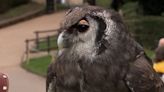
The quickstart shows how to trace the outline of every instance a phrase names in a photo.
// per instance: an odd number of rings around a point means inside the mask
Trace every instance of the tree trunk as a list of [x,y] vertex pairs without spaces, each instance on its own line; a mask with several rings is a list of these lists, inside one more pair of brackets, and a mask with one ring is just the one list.
[[55,0],[46,0],[46,13],[53,13],[55,10],[54,6],[55,4]]
[[90,5],[96,5],[96,0],[83,0],[84,3],[86,3],[86,2]]

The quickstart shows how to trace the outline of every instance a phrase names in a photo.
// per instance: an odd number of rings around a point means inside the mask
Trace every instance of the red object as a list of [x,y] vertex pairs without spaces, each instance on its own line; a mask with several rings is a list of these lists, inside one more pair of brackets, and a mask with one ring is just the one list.
[[6,75],[2,73],[0,73],[0,92],[8,92],[9,87],[9,83],[7,75]]

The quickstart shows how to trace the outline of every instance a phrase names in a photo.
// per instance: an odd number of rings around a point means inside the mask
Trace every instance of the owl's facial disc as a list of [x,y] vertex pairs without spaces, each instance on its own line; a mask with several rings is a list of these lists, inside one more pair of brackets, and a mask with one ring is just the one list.
[[64,29],[66,30],[61,33],[60,34],[58,37],[57,43],[58,45],[58,49],[60,50],[66,48],[69,42],[67,44],[66,39],[70,37],[66,37],[68,36],[73,36],[73,34],[78,33],[85,33],[89,28],[89,24],[87,20],[83,19],[82,18],[79,22],[67,29]]
[[86,32],[89,28],[89,24],[87,20],[83,19],[82,19],[74,25],[67,29],[67,32],[71,34],[72,33],[76,33],[74,32],[78,33],[82,33]]

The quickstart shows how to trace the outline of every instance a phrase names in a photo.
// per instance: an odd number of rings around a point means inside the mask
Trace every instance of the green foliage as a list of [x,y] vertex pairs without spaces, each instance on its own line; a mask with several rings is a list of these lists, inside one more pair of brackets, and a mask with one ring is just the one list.
[[123,6],[123,10],[125,17],[126,22],[130,31],[131,31],[138,42],[142,44],[145,48],[153,49],[155,48],[157,43],[158,43],[158,40],[162,37],[164,37],[164,17],[160,16],[143,16],[136,13],[137,8],[137,6],[138,8],[137,3],[128,3]]
[[133,20],[138,18],[139,16],[136,11],[137,11],[138,7],[138,3],[136,2],[130,2],[126,3],[125,5],[123,5],[122,9],[124,14],[124,18],[127,20]]
[[147,49],[145,49],[145,54],[146,52],[147,56],[153,60],[155,56],[155,52],[151,50]]
[[0,13],[2,13],[6,11],[10,8],[8,0],[0,0]]
[[137,0],[139,1],[140,9],[142,9],[143,14],[150,15],[161,15],[162,13],[163,11],[164,13],[164,0]]
[[44,57],[34,58],[29,60],[29,62],[24,62],[22,65],[22,67],[29,71],[37,74],[42,76],[46,76],[46,71],[47,73],[48,66],[51,62],[52,57],[50,56],[42,56]]
[[125,2],[123,3],[135,2],[139,0],[123,0]]
[[104,8],[109,8],[112,0],[96,0],[96,4],[99,6],[106,7]]
[[137,21],[133,22],[134,24],[134,25],[130,27],[133,27],[133,30],[130,30],[135,34],[136,34],[135,36],[138,41],[142,43],[142,44],[148,48],[152,49],[155,48],[157,43],[160,38],[164,37],[164,25],[163,27],[164,22],[164,18],[162,17],[155,17],[151,16],[153,17],[143,17],[141,18]]
[[17,7],[13,8],[2,14],[0,14],[0,21],[3,21],[7,19],[11,19],[15,17],[18,17],[30,12],[42,9],[44,8],[43,5],[38,4],[33,2],[23,5],[21,5]]
[[67,4],[62,4],[58,3],[60,4],[56,4],[56,6],[55,6],[57,10],[57,11],[66,10],[64,9],[69,9],[71,7]]
[[0,13],[3,13],[7,11],[11,8],[24,4],[28,3],[30,0],[0,0]]
[[[30,0],[9,0],[10,5],[11,7],[15,7],[20,5],[28,3]],[[6,1],[7,1],[8,0],[6,0]]]

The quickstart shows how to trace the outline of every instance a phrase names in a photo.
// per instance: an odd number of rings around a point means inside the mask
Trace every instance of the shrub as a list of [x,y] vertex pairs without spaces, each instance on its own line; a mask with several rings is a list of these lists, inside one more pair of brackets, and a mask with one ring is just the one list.
[[9,1],[5,0],[0,0],[0,13],[2,13],[6,11],[10,8]]
[[28,3],[30,0],[10,0],[9,3],[10,1],[10,6],[13,7],[14,7],[24,4]]
[[150,17],[146,16],[148,17],[138,18],[139,19],[135,21],[131,21],[127,22],[129,26],[130,31],[132,31],[134,35],[134,36],[139,43],[140,43],[145,47],[149,49],[155,49],[158,43],[158,40],[163,37],[164,37],[164,25],[163,27],[164,22],[164,18],[160,17],[152,17],[152,16]]
[[161,15],[162,13],[163,11],[164,13],[164,0],[138,0],[140,8],[142,9],[143,14],[148,15]]
[[164,17],[162,16],[144,16],[140,14],[139,15],[136,11],[138,8],[138,3],[136,2],[131,2],[127,3],[122,7],[125,21],[128,26],[129,30],[129,32],[130,30],[138,42],[144,46],[145,47],[149,49],[153,49],[154,51],[154,47],[155,49],[158,43],[158,40],[162,37],[164,37]]
[[5,12],[11,8],[24,4],[28,3],[29,2],[31,1],[29,0],[0,0],[0,13],[4,13]]

